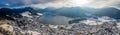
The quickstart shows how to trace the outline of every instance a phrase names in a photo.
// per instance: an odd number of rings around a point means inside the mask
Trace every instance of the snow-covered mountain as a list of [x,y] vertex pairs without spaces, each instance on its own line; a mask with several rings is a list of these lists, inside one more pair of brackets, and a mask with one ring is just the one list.
[[43,14],[39,13],[40,12],[31,7],[24,7],[22,8],[1,8],[0,11],[0,17],[2,17],[6,19],[12,19],[17,18],[21,18],[27,16],[25,17],[29,17],[33,15],[41,15]]

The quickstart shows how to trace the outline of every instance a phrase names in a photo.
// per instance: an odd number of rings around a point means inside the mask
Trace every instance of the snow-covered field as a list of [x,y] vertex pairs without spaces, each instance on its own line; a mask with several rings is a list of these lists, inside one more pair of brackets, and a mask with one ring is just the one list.
[[120,28],[119,30],[120,26],[120,24],[119,26],[120,22],[119,21],[109,17],[100,17],[96,19],[94,18],[90,18],[86,20],[80,21],[79,23],[75,23],[66,25],[58,25],[44,24],[34,21],[34,20],[30,22],[28,22],[27,21],[29,21],[29,18],[26,19],[20,18],[23,19],[18,21],[26,20],[24,21],[26,22],[23,21],[23,23],[25,23],[27,22],[27,24],[25,25],[26,24],[22,25],[22,22],[21,25],[19,26],[18,26],[20,23],[15,22],[17,23],[15,23],[13,20],[13,24],[16,24],[14,25],[13,26],[13,28],[16,30],[13,32],[18,33],[15,35],[119,35],[120,33]]

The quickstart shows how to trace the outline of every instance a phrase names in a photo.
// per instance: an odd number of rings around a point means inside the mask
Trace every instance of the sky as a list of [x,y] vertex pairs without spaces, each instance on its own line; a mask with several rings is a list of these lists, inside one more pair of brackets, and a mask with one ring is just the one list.
[[57,0],[53,2],[49,2],[45,4],[32,5],[36,7],[37,7],[41,6],[45,8],[46,7],[51,7],[49,6],[58,8],[63,7],[88,7],[97,8],[110,7],[116,7],[117,6],[118,7],[120,3],[120,0],[63,0],[59,1]]
[[75,6],[80,7],[86,7],[99,8],[108,7],[112,7],[119,8],[120,6],[120,0],[0,0],[0,7],[9,7],[20,6],[24,6],[29,5],[30,6],[42,8],[53,7],[57,8],[66,7],[77,7]]

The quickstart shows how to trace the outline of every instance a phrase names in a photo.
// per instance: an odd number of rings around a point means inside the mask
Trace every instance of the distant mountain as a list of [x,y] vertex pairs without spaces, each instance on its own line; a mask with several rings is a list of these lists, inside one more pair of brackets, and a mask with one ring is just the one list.
[[120,19],[119,15],[120,17],[120,10],[119,10],[115,8],[100,8],[96,9],[92,8],[88,8],[74,7],[69,7],[71,8],[67,7],[62,7],[64,8],[59,8],[57,9],[53,8],[49,8],[41,9],[40,12],[44,12],[51,13],[57,15],[59,15],[69,17],[73,17],[71,18],[78,17],[85,17],[92,16],[90,17],[101,16],[108,16],[113,18]]
[[97,16],[108,16],[113,18],[120,19],[120,10],[119,10],[115,8],[105,8],[101,9],[97,9],[99,10],[94,13],[93,14]]
[[[56,16],[64,16],[69,18],[73,18],[73,20],[69,20],[68,23],[70,24],[74,23],[78,23],[80,21],[85,20],[89,18],[96,18],[100,17],[105,16],[117,19],[120,19],[120,10],[119,10],[115,8],[97,8],[99,9],[92,8],[88,8],[74,7],[65,7],[61,8],[57,8],[59,9],[51,8],[39,9],[40,12],[44,13],[43,17],[44,15],[44,18],[42,18],[43,23],[45,19],[46,22],[50,22],[48,21],[50,20]],[[58,19],[57,19],[53,21],[58,21]],[[63,21],[62,19],[61,21]],[[48,18],[45,18],[46,17]]]
[[38,11],[31,7],[26,7],[22,8],[12,8],[14,9],[10,8],[1,8],[0,11],[0,17],[2,17],[6,19],[12,19],[12,17],[14,17],[18,18],[23,17],[21,14],[21,13],[28,12],[32,13],[32,15],[35,15]]

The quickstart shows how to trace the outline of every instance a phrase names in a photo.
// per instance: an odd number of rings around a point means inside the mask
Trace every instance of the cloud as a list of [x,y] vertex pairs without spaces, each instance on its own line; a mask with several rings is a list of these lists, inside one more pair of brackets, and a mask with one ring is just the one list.
[[120,4],[120,0],[91,0],[91,4],[90,2],[88,6],[95,7],[100,7],[98,8],[107,7],[117,6],[115,5]]
[[118,20],[105,16],[101,16],[103,17],[98,17],[97,19],[93,18],[89,18],[86,20],[80,21],[80,23],[84,23],[88,25],[99,25],[109,22],[109,23],[116,22]]
[[120,10],[120,4],[117,4],[114,6],[111,6]]
[[[5,2],[9,4],[11,6],[25,6],[23,5],[27,6],[25,5],[30,5],[34,7],[35,7],[39,8],[37,7],[42,8],[53,7],[57,8],[66,7],[87,7],[98,8],[109,7],[113,7],[120,6],[119,3],[120,5],[120,0],[85,0],[86,2],[87,3],[83,2],[82,1],[84,0],[0,0],[1,2]],[[77,1],[81,1],[81,2],[78,3]],[[78,4],[80,3],[85,3],[83,4]]]
[[34,4],[41,4],[50,2],[57,1],[55,0],[0,0],[0,2],[4,2],[9,4],[11,5],[7,7],[9,7],[14,6],[12,7],[17,6],[22,6]]
[[9,3],[5,2],[0,2],[0,7],[4,7],[9,6]]
[[51,2],[56,1],[54,0],[23,0],[22,2],[25,4],[39,4]]
[[[34,7],[38,7],[42,8],[53,7],[57,8],[66,7],[85,7],[96,8],[100,8],[109,7],[113,7],[120,6],[117,4],[120,4],[120,0],[85,0],[89,2],[87,3],[82,5],[78,5],[74,3],[76,1],[72,0],[63,0],[59,1],[59,0],[57,2],[57,0],[53,2],[49,2],[44,4],[40,4],[32,5]],[[80,1],[79,3],[81,3]],[[74,2],[73,3],[73,1],[74,1]]]
[[43,8],[52,7],[56,8],[67,7],[72,7],[72,6],[69,1],[65,0],[67,1],[63,0],[58,0],[56,1],[50,2],[43,4],[37,4],[33,5],[35,4],[31,5],[32,7]]

